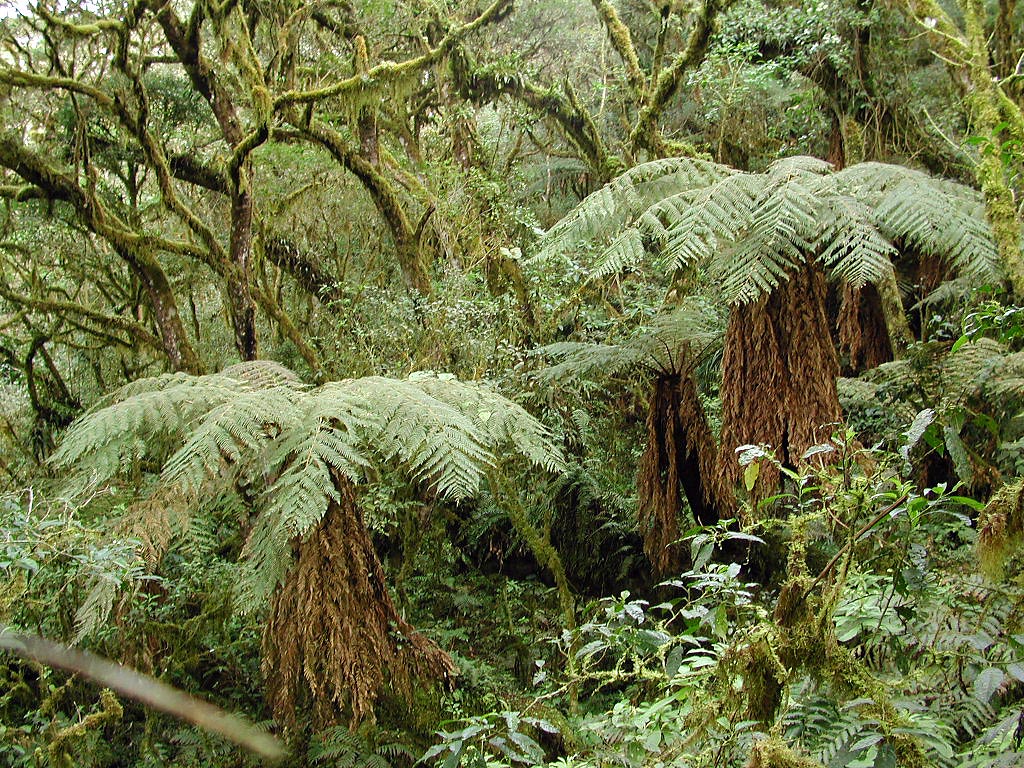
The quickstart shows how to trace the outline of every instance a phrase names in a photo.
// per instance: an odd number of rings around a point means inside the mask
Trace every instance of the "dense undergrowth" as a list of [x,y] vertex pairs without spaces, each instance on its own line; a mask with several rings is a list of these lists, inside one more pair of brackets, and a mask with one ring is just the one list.
[[[1011,483],[986,509],[955,481],[924,488],[918,481],[940,443],[935,410],[919,412],[912,423],[880,424],[870,409],[857,413],[850,401],[850,419],[886,432],[875,448],[865,448],[849,429],[816,448],[803,470],[779,467],[785,478],[782,494],[738,508],[736,519],[682,532],[687,568],[656,585],[628,562],[642,560],[635,538],[609,521],[572,519],[577,535],[586,525],[592,554],[568,569],[577,598],[569,625],[554,582],[507,520],[514,503],[558,544],[560,508],[543,512],[541,498],[572,499],[576,516],[602,477],[583,459],[554,484],[503,502],[489,496],[455,505],[439,502],[428,521],[407,489],[382,482],[361,499],[404,617],[453,656],[459,673],[452,689],[438,693],[425,689],[408,704],[382,697],[372,718],[351,731],[344,726],[296,736],[291,746],[312,765],[407,766],[418,759],[441,766],[615,765],[756,766],[1016,765],[1020,759],[1024,634],[1016,544],[1022,525],[1021,495]],[[46,636],[80,638],[83,644],[270,725],[260,691],[260,612],[240,613],[230,586],[242,579],[236,505],[226,495],[180,529],[155,569],[136,535],[111,526],[150,479],[139,477],[136,484],[71,496],[35,489],[7,497],[3,503],[2,619]],[[4,765],[226,765],[252,762],[216,738],[46,667],[23,660],[3,665],[2,740]],[[775,459],[770,450],[751,446],[740,456],[750,478]],[[615,499],[607,495],[589,500],[592,515],[605,514]],[[1007,440],[1002,461],[1015,465],[1014,447]]]

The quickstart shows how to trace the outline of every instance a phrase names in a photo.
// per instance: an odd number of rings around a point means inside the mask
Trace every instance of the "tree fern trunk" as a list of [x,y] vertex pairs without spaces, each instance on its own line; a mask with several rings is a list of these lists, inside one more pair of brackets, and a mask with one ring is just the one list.
[[312,725],[318,729],[347,719],[353,726],[372,715],[375,701],[386,692],[409,702],[418,680],[448,680],[456,670],[449,656],[431,641],[418,633],[400,616],[387,589],[384,572],[367,532],[351,481],[336,473],[334,479],[341,503],[331,501],[321,523],[297,545],[297,558],[285,581],[274,596],[263,640],[263,667],[271,709],[278,722],[290,729],[297,728],[297,708],[310,703]]
[[[722,394],[723,423],[718,464],[720,475],[726,483],[738,484],[742,475],[734,449],[745,444],[767,444],[784,466],[797,467],[806,449],[827,439],[842,416],[835,387],[839,369],[825,310],[826,285],[824,276],[816,266],[806,263],[791,274],[789,280],[771,293],[751,302],[733,307],[725,341]],[[761,468],[757,496],[771,495],[778,486],[779,471],[767,464]]]

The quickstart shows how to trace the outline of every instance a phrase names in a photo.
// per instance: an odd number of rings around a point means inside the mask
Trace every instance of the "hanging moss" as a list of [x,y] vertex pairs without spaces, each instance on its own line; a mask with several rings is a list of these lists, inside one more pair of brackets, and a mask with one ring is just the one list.
[[871,673],[860,659],[837,641],[833,615],[842,587],[842,577],[818,599],[809,593],[813,582],[806,567],[807,524],[811,518],[799,519],[794,526],[793,546],[790,552],[788,580],[782,589],[774,614],[777,631],[775,650],[780,661],[791,670],[791,679],[802,673],[809,674],[821,684],[826,685],[839,700],[864,700],[860,710],[864,716],[877,721],[879,730],[895,752],[898,766],[909,768],[928,765],[923,749],[917,740],[904,732],[910,723],[900,710],[892,703],[888,687]]
[[743,681],[743,692],[746,699],[746,712],[749,719],[756,720],[766,727],[770,727],[781,704],[785,688],[789,680],[789,673],[783,665],[774,649],[770,632],[761,631],[740,651],[740,671]]
[[[976,169],[976,176],[985,200],[986,212],[1006,275],[1018,300],[1024,299],[1024,256],[1021,251],[1021,228],[1011,190],[1007,182],[999,153],[995,151],[983,151]],[[989,67],[988,35],[985,29],[987,14],[981,0],[967,0],[964,5],[968,49],[970,56],[969,74],[970,86],[966,100],[975,132],[987,139],[999,141],[1002,99]]]
[[74,759],[70,750],[74,744],[84,738],[91,732],[96,731],[120,721],[123,715],[123,708],[115,693],[109,689],[103,689],[100,694],[100,709],[84,717],[79,721],[58,731],[52,738],[47,748],[50,765],[56,768],[71,768],[79,763]]

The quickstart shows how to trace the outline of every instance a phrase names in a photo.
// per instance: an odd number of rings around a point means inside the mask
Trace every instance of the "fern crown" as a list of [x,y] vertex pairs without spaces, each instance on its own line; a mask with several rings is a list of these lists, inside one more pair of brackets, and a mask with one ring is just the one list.
[[245,548],[248,578],[243,580],[243,606],[267,597],[289,566],[291,543],[321,521],[330,500],[339,501],[335,472],[359,482],[369,467],[396,469],[414,481],[428,482],[440,495],[456,499],[474,495],[485,475],[499,464],[498,456],[517,455],[542,468],[559,471],[563,461],[546,428],[519,406],[480,383],[461,381],[447,374],[417,373],[404,380],[373,377],[333,382],[312,390],[301,384],[295,375],[276,363],[256,361],[207,376],[167,375],[134,382],[106,399],[73,424],[51,460],[57,467],[79,467],[94,482],[106,482],[146,461],[162,468],[154,497],[163,494],[193,509],[211,495],[244,487],[260,513]]
[[835,276],[858,286],[881,279],[897,254],[897,244],[946,259],[963,275],[990,282],[1000,276],[997,253],[984,215],[981,195],[966,187],[898,166],[866,162],[835,173],[827,162],[805,156],[779,160],[763,173],[744,173],[707,161],[683,158],[655,161],[638,166],[588,197],[543,237],[537,258],[541,259],[593,244],[601,250],[590,271],[594,279],[639,268],[653,257],[655,269],[679,270],[705,264],[730,303],[747,302],[777,287],[795,266],[814,258]]

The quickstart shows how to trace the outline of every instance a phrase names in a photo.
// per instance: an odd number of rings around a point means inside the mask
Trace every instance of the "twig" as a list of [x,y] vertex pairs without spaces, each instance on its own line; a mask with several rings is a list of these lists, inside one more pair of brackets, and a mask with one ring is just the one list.
[[49,666],[71,671],[146,705],[184,720],[223,737],[271,761],[278,761],[286,757],[286,751],[277,738],[270,734],[258,730],[238,717],[212,704],[194,697],[154,678],[95,655],[62,645],[38,636],[17,632],[0,623],[0,649]]
[[904,493],[892,503],[882,510],[870,521],[863,526],[831,559],[800,598],[798,604],[803,602],[820,582],[826,577],[843,555],[847,552],[867,533],[908,498],[909,493]]

